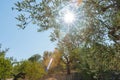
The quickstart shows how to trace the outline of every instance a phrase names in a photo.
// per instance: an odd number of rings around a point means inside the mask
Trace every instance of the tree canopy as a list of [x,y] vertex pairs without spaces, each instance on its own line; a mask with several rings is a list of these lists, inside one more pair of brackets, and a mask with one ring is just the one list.
[[[94,78],[98,79],[103,72],[108,71],[114,70],[115,71],[120,71],[119,66],[120,66],[119,62],[120,50],[120,5],[120,0],[82,0],[82,3],[81,2],[81,0],[77,0],[78,2],[73,2],[75,1],[73,0],[44,0],[40,1],[34,0],[22,0],[24,1],[19,1],[15,3],[15,7],[12,9],[16,9],[16,10],[21,13],[15,18],[21,23],[17,25],[23,29],[30,23],[36,24],[39,26],[38,31],[44,31],[49,29],[53,29],[53,33],[51,33],[51,41],[55,41],[58,40],[58,49],[62,55],[61,58],[66,65],[69,75],[70,66],[75,68],[76,64],[80,71],[86,72],[86,74],[91,74],[93,78]],[[63,14],[65,14],[66,9],[68,9],[75,12],[77,16],[76,17],[76,21],[72,24],[65,24],[61,19],[63,18]],[[44,53],[43,62],[45,67],[46,67],[50,59],[54,53],[50,52],[46,52]],[[66,29],[69,28],[69,31]],[[76,7],[76,3],[77,3],[77,6]],[[82,4],[78,5],[80,3]],[[33,57],[29,58],[32,59],[32,58]]]

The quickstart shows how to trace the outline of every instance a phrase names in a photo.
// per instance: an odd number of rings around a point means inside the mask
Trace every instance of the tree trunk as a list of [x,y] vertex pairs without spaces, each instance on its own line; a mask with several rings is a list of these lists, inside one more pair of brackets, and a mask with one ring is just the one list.
[[70,63],[68,63],[70,62],[66,63],[67,73],[68,76],[71,72],[70,69]]

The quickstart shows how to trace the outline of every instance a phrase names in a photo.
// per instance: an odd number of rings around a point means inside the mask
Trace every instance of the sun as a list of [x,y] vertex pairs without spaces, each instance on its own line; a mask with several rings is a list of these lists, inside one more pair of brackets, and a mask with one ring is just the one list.
[[[60,7],[59,5],[56,12],[55,13],[55,20],[61,30],[61,32],[66,33],[71,32],[76,30],[79,31],[83,28],[84,28],[85,24],[86,24],[85,19],[86,21],[86,17],[84,17],[85,14],[83,10],[83,5],[79,6],[77,4],[79,3],[77,2],[78,0],[72,0],[74,1],[70,1],[65,3],[61,3]],[[62,35],[64,36],[63,33]],[[80,1],[82,0],[79,0]]]
[[73,23],[75,20],[75,15],[72,11],[68,11],[64,14],[63,18],[64,22],[68,24]]

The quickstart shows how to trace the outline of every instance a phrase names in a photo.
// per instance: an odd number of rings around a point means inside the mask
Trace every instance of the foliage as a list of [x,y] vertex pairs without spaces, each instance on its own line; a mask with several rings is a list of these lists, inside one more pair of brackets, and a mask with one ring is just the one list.
[[77,63],[78,65],[81,60],[80,56],[81,58],[80,52],[81,54],[80,50],[81,40],[80,41],[81,37],[79,35],[73,36],[76,34],[68,34],[61,40],[59,40],[58,46],[60,53],[61,51],[62,57],[61,59],[66,66],[67,72],[67,74],[70,74],[71,69],[75,68],[76,67],[77,68],[78,67]]
[[52,52],[45,51],[43,54],[43,61],[42,61],[44,65],[44,66],[47,70],[47,67],[51,58]]
[[5,54],[8,49],[4,50],[1,50],[1,46],[0,48],[0,79],[5,79],[11,77],[12,65],[11,60],[5,57]]
[[119,16],[120,10],[119,11],[120,6],[119,5],[120,1],[116,0],[104,0],[106,1],[98,0],[99,1],[94,0],[88,1],[90,0],[86,0],[85,4],[85,8],[86,16],[88,17],[87,20],[87,22],[90,24],[86,25],[89,27],[86,30],[86,34],[89,34],[86,36],[90,37],[88,38],[90,42],[91,39],[91,42],[98,42],[105,43],[105,41],[113,41],[113,42],[118,44],[120,39],[119,40],[120,34],[120,27],[119,20],[120,22],[119,18],[120,14]]
[[13,9],[17,10],[17,11],[21,13],[15,18],[21,23],[17,25],[19,26],[19,27],[24,29],[29,23],[37,24],[39,26],[39,30],[37,31],[41,31],[48,30],[50,28],[55,28],[59,25],[55,25],[57,24],[55,20],[55,18],[58,13],[59,12],[55,12],[57,11],[57,7],[63,2],[68,1],[66,0],[44,0],[40,1],[34,0],[22,0],[24,1],[19,1],[15,3],[15,7]]
[[34,62],[40,62],[41,61],[40,58],[41,60],[41,55],[37,54],[36,54],[32,56],[27,60]]
[[42,61],[44,65],[44,66],[47,70],[48,64],[49,64],[51,59],[53,59],[51,64],[48,70],[49,73],[53,73],[57,71],[60,71],[62,67],[61,66],[61,53],[60,52],[57,48],[52,52],[45,51],[43,55],[43,61]]
[[0,79],[5,79],[11,77],[12,65],[10,60],[9,59],[1,58],[0,59]]
[[22,62],[15,66],[14,67],[14,72],[15,70],[16,74],[21,73],[25,73],[25,78],[31,80],[38,80],[42,77],[44,77],[42,76],[46,74],[44,69],[42,65],[43,64],[38,63],[40,62],[37,62],[33,61],[35,62],[27,61],[22,61]]
[[[114,71],[119,71],[118,65],[119,66],[120,66],[119,62],[118,64],[120,58],[118,57],[120,52],[120,47],[119,40],[120,42],[119,36],[120,38],[119,29],[120,31],[119,18],[119,11],[120,6],[117,4],[120,3],[118,0],[104,0],[106,1],[98,0],[99,1],[94,0],[88,1],[90,0],[86,0],[85,4],[85,8],[86,16],[88,17],[87,20],[89,24],[84,33],[86,36],[85,42],[86,50],[86,61],[88,66],[89,66],[88,70],[90,70],[96,74],[94,75],[99,75],[103,73],[101,72],[113,70]],[[97,77],[98,79],[98,76]]]
[[[59,64],[58,62],[62,60],[66,65],[67,70],[68,74],[70,73],[70,69],[79,69],[79,71],[84,72],[93,79],[99,79],[99,78],[104,72],[109,71],[120,71],[120,62],[119,64],[120,56],[120,28],[120,0],[84,0],[83,2],[84,6],[82,7],[85,13],[84,15],[86,24],[82,25],[82,23],[78,23],[79,28],[82,26],[85,26],[85,28],[76,30],[71,30],[73,31],[65,35],[61,40],[59,33],[61,29],[61,24],[56,22],[56,15],[59,13],[58,8],[60,5],[70,0],[43,0],[39,2],[35,0],[23,0],[23,1],[15,3],[15,9],[21,13],[16,19],[20,21],[21,22],[18,26],[24,29],[27,25],[31,22],[38,25],[39,27],[39,31],[43,31],[48,30],[50,27],[54,30],[51,36],[52,37],[51,41],[59,40],[58,41],[58,50],[60,54],[61,55],[56,55],[56,52],[45,52],[43,56],[43,63],[45,68],[46,68],[51,58],[58,57],[58,58],[59,59],[54,59],[54,61],[52,64],[50,69],[55,69],[56,66],[57,68]],[[35,58],[35,56],[32,57],[28,59],[30,59],[30,60]],[[75,27],[77,26],[75,25],[71,25]],[[62,26],[66,26],[67,25],[62,25]],[[60,60],[59,58],[60,56],[61,58]],[[25,68],[20,68],[23,69]]]

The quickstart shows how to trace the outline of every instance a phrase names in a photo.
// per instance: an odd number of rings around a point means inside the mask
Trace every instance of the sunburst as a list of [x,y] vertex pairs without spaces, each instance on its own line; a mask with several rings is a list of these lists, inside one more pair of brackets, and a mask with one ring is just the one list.
[[55,12],[59,14],[56,15],[56,21],[58,25],[59,23],[60,29],[60,37],[63,38],[66,34],[71,33],[73,32],[71,31],[75,31],[78,32],[83,28],[85,27],[84,22],[85,24],[84,20],[85,22],[85,18],[84,14],[85,16],[83,9],[82,11],[83,7],[82,9],[83,4],[82,3],[79,7],[77,4],[79,3],[76,1],[69,1],[71,2],[63,3],[57,8],[57,11],[59,12]]

